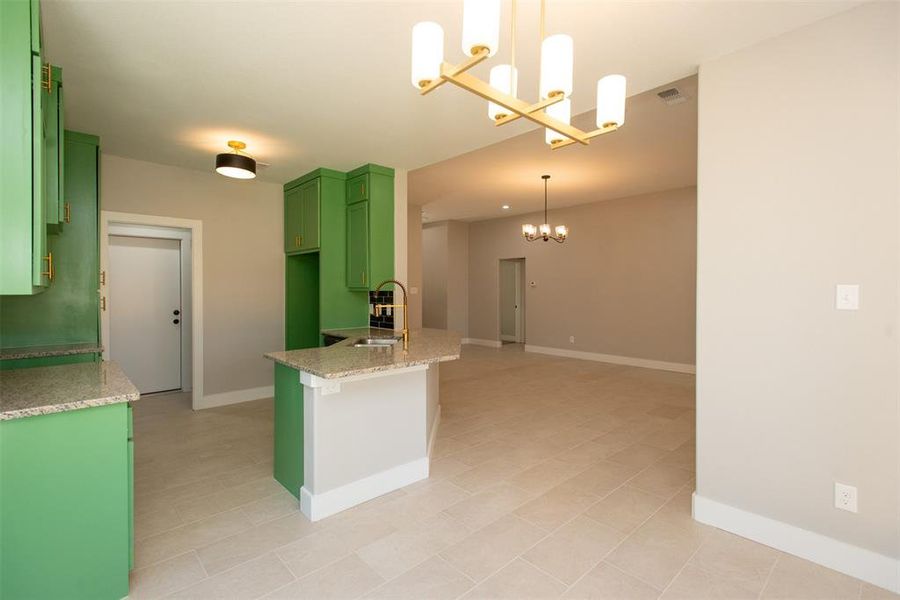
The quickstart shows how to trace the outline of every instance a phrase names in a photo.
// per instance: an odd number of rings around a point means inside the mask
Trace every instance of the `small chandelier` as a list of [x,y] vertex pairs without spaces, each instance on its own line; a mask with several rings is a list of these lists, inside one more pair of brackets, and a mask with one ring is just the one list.
[[555,227],[555,235],[551,233],[551,228],[548,217],[548,182],[551,176],[546,174],[541,176],[544,181],[544,221],[538,228],[531,224],[522,224],[522,234],[525,240],[530,242],[542,239],[545,243],[551,239],[559,243],[563,243],[566,239],[568,235],[568,228],[564,225],[559,225]]
[[227,144],[233,151],[216,155],[216,172],[222,175],[233,178],[242,179],[252,179],[256,177],[256,161],[242,150],[247,147],[244,142],[234,140],[230,140]]
[[412,29],[412,85],[424,96],[448,81],[488,101],[488,117],[499,127],[522,117],[545,127],[545,141],[553,150],[575,143],[587,145],[593,137],[615,131],[625,123],[626,78],[620,74],[608,75],[597,81],[596,130],[585,132],[570,124],[573,81],[574,41],[566,34],[544,35],[545,0],[541,0],[540,21],[540,66],[539,101],[535,103],[525,102],[517,97],[518,74],[515,63],[516,29],[516,0],[512,0],[510,64],[495,65],[490,72],[489,83],[467,73],[471,68],[497,53],[499,46],[501,0],[463,0],[462,51],[470,58],[455,66],[444,61],[444,31],[438,23],[428,21],[417,23]]

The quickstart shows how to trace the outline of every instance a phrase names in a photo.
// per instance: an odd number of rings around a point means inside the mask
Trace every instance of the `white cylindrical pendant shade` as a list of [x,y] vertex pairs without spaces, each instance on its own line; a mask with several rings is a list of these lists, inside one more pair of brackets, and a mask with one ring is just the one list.
[[439,78],[441,65],[443,61],[444,41],[443,28],[437,23],[427,21],[418,23],[412,28],[412,56],[411,79],[413,86],[418,89]]
[[463,12],[462,49],[467,56],[473,56],[476,48],[485,47],[489,49],[489,56],[493,56],[497,51],[499,47],[500,19],[500,11],[501,7],[500,0],[464,0]]
[[623,75],[613,74],[601,78],[597,84],[597,99],[596,122],[597,127],[602,129],[611,125],[622,126],[625,121],[626,79]]
[[[571,100],[567,99],[551,105],[544,110],[547,115],[565,123],[569,125],[571,116]],[[559,141],[570,139],[565,136],[549,128],[545,128],[545,139],[546,143],[551,145]]]
[[[513,96],[517,96],[517,69],[513,69],[510,65],[502,64],[493,67],[490,72],[489,82],[492,87],[505,94]],[[493,102],[489,102],[488,111],[489,118],[495,120],[507,115],[511,114],[509,110]]]
[[574,49],[572,37],[564,34],[558,34],[547,37],[543,40],[541,48],[540,94],[541,100],[561,92],[567,97],[571,95],[573,87],[573,65]]

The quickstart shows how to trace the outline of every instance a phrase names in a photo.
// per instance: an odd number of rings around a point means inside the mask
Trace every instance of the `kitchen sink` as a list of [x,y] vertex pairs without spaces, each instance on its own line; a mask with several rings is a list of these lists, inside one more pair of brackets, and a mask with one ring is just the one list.
[[359,338],[352,346],[360,348],[383,348],[390,347],[396,344],[401,339],[398,337],[370,337],[366,338]]

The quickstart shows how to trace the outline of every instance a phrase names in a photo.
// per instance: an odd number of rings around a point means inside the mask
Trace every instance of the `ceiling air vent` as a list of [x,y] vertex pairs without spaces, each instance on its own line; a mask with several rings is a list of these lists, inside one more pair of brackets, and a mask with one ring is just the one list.
[[688,97],[681,93],[679,89],[672,87],[658,92],[657,95],[666,105],[673,105],[683,103],[687,101]]

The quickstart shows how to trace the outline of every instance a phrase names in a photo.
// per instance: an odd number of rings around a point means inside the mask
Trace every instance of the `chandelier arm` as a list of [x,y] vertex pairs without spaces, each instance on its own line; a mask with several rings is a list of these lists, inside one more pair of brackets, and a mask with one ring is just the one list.
[[462,63],[456,65],[452,65],[444,61],[441,66],[441,77],[432,81],[427,85],[420,89],[420,95],[426,95],[449,80],[444,76],[445,72],[453,76],[466,72],[489,57],[489,50],[486,48],[481,48],[471,57]]
[[499,91],[476,77],[464,72],[453,73],[454,66],[443,63],[441,70],[441,78],[457,86],[506,108],[533,122],[556,131],[562,135],[587,146],[589,141],[584,137],[585,133],[579,129],[552,117],[543,112],[530,113],[528,110],[530,105],[519,99]]
[[[613,124],[608,126],[585,133],[585,139],[588,140],[592,139],[601,135],[614,132],[618,130],[618,125]],[[563,140],[554,144],[551,149],[556,149],[573,144],[573,140]]]
[[[530,105],[525,112],[532,113],[537,112],[542,110],[548,106],[555,104],[565,99],[564,94],[559,94]],[[511,114],[498,119],[494,122],[497,127],[519,119],[523,115],[517,114]]]

